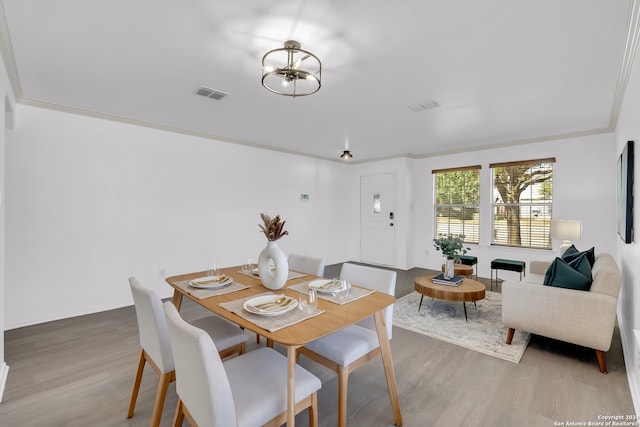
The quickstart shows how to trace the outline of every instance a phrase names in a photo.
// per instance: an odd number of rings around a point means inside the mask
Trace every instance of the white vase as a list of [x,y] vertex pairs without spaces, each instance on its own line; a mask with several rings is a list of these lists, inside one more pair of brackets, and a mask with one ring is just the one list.
[[452,279],[455,275],[455,260],[452,258],[447,258],[445,264],[445,268],[444,277],[450,279]]
[[267,246],[259,255],[258,264],[259,276],[264,286],[269,289],[276,290],[281,289],[287,280],[288,276],[288,264],[287,259],[284,253],[279,247],[276,241],[268,241]]

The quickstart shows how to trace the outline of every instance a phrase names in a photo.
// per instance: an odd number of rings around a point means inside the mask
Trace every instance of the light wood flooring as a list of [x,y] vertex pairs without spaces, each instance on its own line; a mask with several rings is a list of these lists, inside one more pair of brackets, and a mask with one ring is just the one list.
[[[553,426],[566,421],[598,421],[598,415],[626,415],[634,412],[625,370],[619,333],[616,329],[611,350],[606,355],[609,375],[599,373],[593,350],[534,336],[518,365],[398,328],[394,328],[391,344],[403,417],[405,426]],[[10,368],[7,385],[0,408],[0,427],[148,426],[158,379],[150,367],[146,368],[134,417],[127,420],[126,413],[139,351],[137,324],[133,306],[115,310],[12,330],[5,332],[6,361]],[[381,362],[379,357],[351,374],[349,383],[348,418],[350,426],[365,427],[394,425]],[[318,397],[320,426],[327,427],[336,426],[337,378],[332,372],[302,357],[300,363],[320,377],[323,385]],[[409,271],[399,271],[396,297],[413,291],[413,278],[431,271],[413,268]],[[161,425],[170,427],[176,402],[175,386],[171,385]],[[186,299],[181,313],[189,320],[208,313]],[[325,277],[337,277],[340,265],[327,266]],[[308,426],[305,413],[297,417],[296,426]],[[256,345],[252,334],[249,349]]]

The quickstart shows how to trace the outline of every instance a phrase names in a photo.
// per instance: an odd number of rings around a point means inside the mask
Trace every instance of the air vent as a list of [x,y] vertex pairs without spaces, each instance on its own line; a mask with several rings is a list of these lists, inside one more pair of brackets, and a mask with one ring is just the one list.
[[431,100],[422,103],[413,105],[408,107],[412,110],[412,111],[417,112],[435,108],[439,106],[435,101]]
[[225,97],[229,95],[228,94],[218,91],[204,86],[200,86],[195,92],[195,94],[216,100],[220,100]]

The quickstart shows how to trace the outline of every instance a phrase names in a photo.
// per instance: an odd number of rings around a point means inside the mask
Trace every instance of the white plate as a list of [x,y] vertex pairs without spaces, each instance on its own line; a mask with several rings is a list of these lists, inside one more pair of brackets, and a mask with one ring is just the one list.
[[[259,268],[254,268],[252,271],[252,275],[258,277],[259,277]],[[270,268],[273,273],[275,271],[275,267],[271,266]]]
[[189,283],[190,286],[201,289],[216,289],[224,287],[232,283],[233,279],[227,276],[222,275],[220,276],[210,276],[198,278],[191,281]]
[[273,303],[283,295],[279,294],[280,295],[264,295],[255,297],[248,300],[243,304],[243,309],[251,313],[266,316],[277,316],[287,312],[297,307],[298,303],[296,299],[285,295],[287,299],[282,303],[286,303],[286,305],[279,307],[266,307],[262,310],[259,305]]
[[[336,286],[338,286],[339,282],[333,283],[333,280],[329,279],[318,279],[320,280],[315,280],[309,283],[308,286],[311,289],[315,289],[318,293],[327,294],[331,294]],[[347,289],[351,289],[351,284],[347,281]]]

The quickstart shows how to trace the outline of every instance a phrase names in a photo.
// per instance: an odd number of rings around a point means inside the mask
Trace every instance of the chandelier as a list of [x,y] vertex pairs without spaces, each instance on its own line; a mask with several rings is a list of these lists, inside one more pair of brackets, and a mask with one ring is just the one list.
[[284,47],[269,51],[262,58],[262,85],[268,90],[277,94],[294,97],[310,95],[318,91],[321,86],[321,63],[317,56],[306,50],[302,50],[299,41],[289,40],[284,43]]

